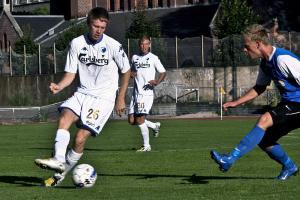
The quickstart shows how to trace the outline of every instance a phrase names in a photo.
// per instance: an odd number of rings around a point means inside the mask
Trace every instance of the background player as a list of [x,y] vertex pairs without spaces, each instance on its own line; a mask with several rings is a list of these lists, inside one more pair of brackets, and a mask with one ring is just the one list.
[[[139,41],[140,53],[137,55],[133,55],[132,60],[132,76],[134,79],[134,87],[131,101],[129,109],[128,120],[130,124],[139,126],[143,140],[143,146],[137,151],[144,152],[151,151],[151,147],[149,141],[149,131],[148,126],[154,130],[154,136],[158,136],[161,124],[158,122],[154,123],[146,119],[146,115],[148,115],[151,109],[153,103],[154,95],[153,91],[154,87],[158,85],[162,81],[163,81],[166,75],[166,71],[162,64],[157,56],[150,52],[151,42],[150,38],[144,35]],[[157,79],[154,78],[157,70],[159,74]]]
[[264,113],[259,119],[255,126],[241,141],[230,154],[226,155],[220,154],[213,150],[211,152],[212,159],[218,164],[220,169],[225,172],[235,163],[235,161],[250,151],[257,145],[268,154],[270,158],[282,165],[282,170],[276,179],[285,180],[291,176],[297,174],[298,168],[296,165],[277,142],[281,137],[289,133],[290,131],[300,127],[300,59],[292,53],[284,49],[274,47],[270,43],[267,31],[263,26],[255,24],[247,28],[243,34],[245,45],[245,50],[252,59],[261,58],[266,59],[267,65],[260,65],[260,69],[256,83],[254,87],[248,91],[245,95],[234,101],[228,102],[223,105],[225,111],[229,108],[243,104],[255,98],[264,92],[267,86],[273,80],[281,95],[281,102],[274,108],[268,112]]
[[[60,107],[61,115],[59,119],[58,126],[54,143],[54,157],[47,159],[36,159],[35,162],[38,166],[59,172],[44,182],[46,187],[57,186],[64,178],[68,171],[72,169],[82,156],[86,141],[89,136],[97,136],[101,131],[111,114],[114,107],[115,106],[116,111],[120,116],[125,107],[125,96],[130,76],[130,67],[128,59],[119,42],[104,34],[109,19],[108,12],[103,8],[97,7],[88,12],[87,23],[89,28],[89,32],[72,40],[67,57],[64,76],[58,84],[54,83],[50,83],[50,89],[52,93],[56,94],[72,83],[75,78],[77,72],[79,73],[80,85],[74,95],[63,103]],[[74,141],[74,147],[66,153],[70,138],[69,129],[74,122],[78,128]],[[120,70],[122,77],[122,83],[119,90],[119,94],[115,105],[116,93],[118,87],[118,83],[119,75],[118,70]]]

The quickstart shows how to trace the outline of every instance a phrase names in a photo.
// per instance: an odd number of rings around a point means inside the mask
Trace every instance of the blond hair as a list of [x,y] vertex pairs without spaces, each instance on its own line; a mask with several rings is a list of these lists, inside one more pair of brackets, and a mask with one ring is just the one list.
[[263,26],[258,24],[254,24],[249,26],[248,26],[242,33],[244,37],[247,37],[251,39],[249,40],[256,41],[260,41],[264,43],[265,44],[270,44],[270,41],[268,35],[268,30]]

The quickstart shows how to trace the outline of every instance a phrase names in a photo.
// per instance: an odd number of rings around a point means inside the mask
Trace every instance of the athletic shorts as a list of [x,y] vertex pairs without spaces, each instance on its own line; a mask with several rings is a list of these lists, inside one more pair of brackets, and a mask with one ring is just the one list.
[[65,108],[67,108],[74,112],[80,119],[76,124],[78,128],[82,128],[91,131],[91,132],[93,136],[97,136],[101,131],[105,124],[109,118],[113,110],[114,106],[114,102],[104,99],[97,97],[92,96],[77,92],[75,92],[73,96],[66,100],[59,108],[60,111]]
[[153,96],[151,95],[134,95],[131,100],[128,113],[130,114],[141,115],[148,115],[152,107],[153,103]]
[[259,145],[259,146],[264,148],[266,147],[275,145],[278,140],[283,136],[287,134],[291,131],[300,127],[300,103],[292,102],[287,102],[285,103],[281,103],[273,109],[269,111],[272,117],[273,122],[273,126],[268,128],[264,136]]

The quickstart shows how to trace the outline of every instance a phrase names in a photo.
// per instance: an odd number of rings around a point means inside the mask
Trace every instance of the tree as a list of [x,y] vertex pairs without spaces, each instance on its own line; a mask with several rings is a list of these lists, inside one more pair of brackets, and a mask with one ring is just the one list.
[[69,29],[60,34],[57,38],[55,42],[56,44],[56,48],[61,51],[66,49],[71,41],[73,39],[87,32],[88,31],[88,27],[87,27],[86,23],[81,23],[79,24],[72,24]]
[[223,38],[227,36],[235,34],[239,34],[248,26],[256,22],[258,22],[257,21],[259,17],[254,12],[250,6],[248,5],[247,0],[221,0],[220,6],[218,12],[213,31],[214,35],[219,38]]
[[23,29],[23,33],[24,33],[23,37],[22,37],[16,41],[15,46],[15,51],[20,54],[23,54],[24,52],[24,44],[26,48],[26,53],[29,54],[36,54],[38,51],[38,47],[33,40],[32,36],[32,32],[30,26],[24,26]]
[[[229,63],[223,63],[223,67],[232,66],[232,95],[233,99],[237,99],[237,59],[242,54],[241,47],[241,37],[236,37],[235,35],[239,35],[246,27],[258,21],[258,15],[256,15],[252,9],[248,4],[247,0],[221,0],[220,6],[218,12],[214,26],[213,33],[215,36],[221,39],[227,37],[227,38],[221,41],[218,47],[218,51],[221,52],[222,58],[229,58]],[[224,83],[226,86],[226,78],[224,78]]]
[[142,3],[140,0],[137,8],[133,13],[133,19],[131,24],[129,28],[127,29],[126,34],[126,38],[139,38],[145,35],[149,36],[150,37],[159,37],[161,36],[161,32],[160,25],[155,21],[150,19],[147,15],[143,4]]

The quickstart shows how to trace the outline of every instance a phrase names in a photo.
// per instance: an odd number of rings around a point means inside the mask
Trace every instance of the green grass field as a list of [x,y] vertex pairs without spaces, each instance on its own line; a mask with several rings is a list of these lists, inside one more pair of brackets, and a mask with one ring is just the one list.
[[[87,144],[86,149],[80,163],[89,163],[97,169],[98,177],[96,185],[89,189],[77,189],[73,187],[70,174],[59,188],[45,188],[40,186],[42,180],[53,174],[49,171],[40,169],[32,163],[36,157],[48,157],[52,151],[53,139],[55,135],[56,123],[47,123],[16,125],[0,125],[0,200],[12,199],[29,200],[62,199],[66,200],[81,199],[126,199],[130,200],[159,199],[163,200],[178,199],[182,200],[205,199],[222,199],[226,200],[239,199],[300,199],[300,176],[293,177],[284,183],[273,179],[279,174],[281,167],[267,157],[265,153],[257,148],[238,161],[229,172],[223,173],[219,171],[216,164],[210,159],[209,150],[215,149],[221,152],[229,152],[252,127],[256,119],[226,119],[224,120],[161,120],[162,126],[159,138],[150,137],[152,151],[147,153],[136,153],[135,150],[141,145],[141,141],[138,128],[134,126],[129,126],[126,121],[110,121],[104,129],[102,135],[95,138],[90,138]],[[296,163],[300,164],[300,149],[299,145],[300,137],[296,130],[279,141]],[[75,129],[71,129],[73,134]]]

